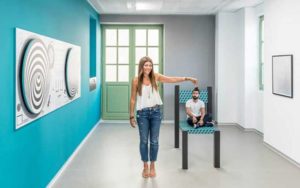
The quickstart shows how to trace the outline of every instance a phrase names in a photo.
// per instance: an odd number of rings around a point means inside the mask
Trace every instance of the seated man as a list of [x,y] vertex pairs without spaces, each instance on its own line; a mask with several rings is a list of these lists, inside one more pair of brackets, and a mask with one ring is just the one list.
[[199,99],[199,96],[200,92],[198,88],[199,87],[195,87],[192,92],[192,99],[189,99],[186,103],[187,122],[187,123],[195,128],[202,127],[204,126],[209,127],[213,126],[212,120],[211,116],[205,113],[205,106],[204,102]]

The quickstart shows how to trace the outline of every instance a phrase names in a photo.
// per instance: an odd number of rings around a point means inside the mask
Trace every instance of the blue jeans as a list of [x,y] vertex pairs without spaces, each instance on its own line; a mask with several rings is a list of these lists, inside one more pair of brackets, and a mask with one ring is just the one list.
[[141,110],[137,110],[137,121],[139,129],[140,141],[140,152],[142,161],[147,162],[149,161],[149,154],[148,143],[149,137],[150,139],[150,161],[155,161],[157,160],[157,156],[159,145],[159,134],[162,116],[161,113],[160,106],[154,106],[156,107],[144,108]]

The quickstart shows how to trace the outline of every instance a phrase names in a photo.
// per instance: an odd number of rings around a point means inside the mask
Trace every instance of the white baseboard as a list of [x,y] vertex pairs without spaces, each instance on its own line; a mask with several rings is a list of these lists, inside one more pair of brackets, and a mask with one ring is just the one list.
[[[101,118],[100,123],[105,123],[120,124],[129,124],[129,120],[104,120],[102,119]],[[162,120],[162,124],[174,124],[174,120]]]
[[53,186],[58,179],[66,168],[68,167],[71,162],[75,157],[81,148],[85,143],[96,128],[99,124],[100,124],[101,120],[99,120],[90,131],[88,134],[81,142],[74,151],[64,164],[56,174],[54,177],[49,183],[46,187],[49,188],[53,187]]
[[244,131],[249,132],[253,132],[262,137],[264,136],[264,134],[256,129],[254,128],[245,128],[242,126],[236,123],[234,125],[238,127]]
[[226,122],[228,123],[221,122],[217,122],[217,125],[226,126],[231,125],[235,125],[237,123],[230,123]]
[[174,120],[162,120],[162,124],[174,124]]
[[101,123],[105,123],[120,124],[129,124],[130,123],[129,120],[105,120],[101,119],[100,122]]
[[[283,153],[278,150],[269,144],[264,141],[263,142],[264,145],[275,153],[279,155],[291,163],[299,168],[300,168],[300,163],[299,163]],[[253,128],[245,128],[240,125],[236,123],[218,123],[218,125],[231,125],[235,126],[244,131],[254,132],[260,136],[263,137],[264,135],[263,133]]]
[[237,123],[218,123],[218,126],[227,126],[231,125],[235,126],[240,129],[247,132],[253,132],[257,134],[262,137],[263,137],[264,134],[256,129],[254,128],[245,128],[239,124]]
[[283,153],[278,150],[269,144],[264,141],[265,142],[263,142],[265,146],[271,150],[285,159],[291,163],[299,168],[300,168],[300,163],[299,163]]

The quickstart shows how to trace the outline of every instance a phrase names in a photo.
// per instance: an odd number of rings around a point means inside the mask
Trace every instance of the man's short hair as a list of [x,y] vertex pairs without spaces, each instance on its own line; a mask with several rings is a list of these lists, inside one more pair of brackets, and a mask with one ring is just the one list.
[[197,91],[199,94],[200,92],[200,91],[198,87],[195,87],[192,91],[192,92]]

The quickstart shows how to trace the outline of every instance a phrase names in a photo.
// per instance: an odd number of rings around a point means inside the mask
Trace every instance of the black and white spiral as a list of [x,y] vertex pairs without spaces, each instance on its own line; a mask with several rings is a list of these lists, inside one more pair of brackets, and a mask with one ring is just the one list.
[[78,73],[80,74],[78,71],[78,60],[76,57],[76,55],[74,49],[70,48],[67,51],[66,55],[65,66],[65,76],[66,90],[68,95],[70,99],[73,99],[76,95],[78,92],[78,82],[79,78],[78,77]]
[[47,49],[42,41],[37,38],[35,38],[28,41],[27,45],[25,47],[22,60],[21,77],[21,88],[24,102],[26,107],[29,112],[36,115],[41,112],[47,98],[49,94],[49,89],[50,85],[49,81],[50,77],[49,62],[49,57],[47,51]]

